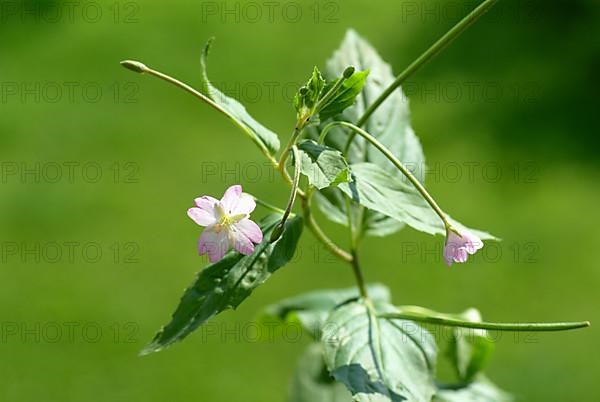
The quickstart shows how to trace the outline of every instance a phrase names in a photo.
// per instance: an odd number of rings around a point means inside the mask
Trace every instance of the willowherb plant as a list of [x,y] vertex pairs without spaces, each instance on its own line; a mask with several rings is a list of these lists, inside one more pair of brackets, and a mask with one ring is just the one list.
[[[162,328],[142,353],[159,351],[184,338],[217,314],[237,307],[273,274],[290,261],[305,226],[337,257],[351,266],[357,282],[356,289],[320,290],[290,298],[266,307],[262,316],[263,322],[292,323],[302,326],[315,340],[300,359],[290,390],[290,400],[298,402],[373,401],[508,401],[511,397],[488,380],[482,371],[491,354],[493,344],[486,336],[486,329],[514,331],[555,331],[589,326],[588,322],[564,323],[520,323],[506,324],[482,322],[479,312],[472,308],[460,314],[445,314],[416,306],[394,306],[384,285],[365,285],[359,262],[359,244],[364,237],[391,235],[406,226],[428,234],[445,236],[444,261],[449,265],[462,262],[483,247],[483,241],[496,241],[495,237],[485,232],[468,228],[448,216],[423,186],[423,177],[416,177],[405,167],[406,163],[424,164],[425,158],[420,143],[410,125],[408,106],[400,87],[403,82],[493,5],[494,0],[486,0],[397,77],[367,41],[350,29],[341,46],[328,61],[324,75],[316,66],[306,85],[300,88],[293,102],[297,113],[293,133],[279,154],[280,143],[277,135],[253,119],[239,102],[222,94],[210,82],[207,75],[207,60],[211,42],[205,46],[201,60],[203,83],[200,91],[135,61],[121,62],[126,68],[161,78],[191,93],[226,116],[243,131],[280,173],[291,189],[288,205],[281,209],[243,192],[241,184],[229,187],[220,200],[206,195],[195,199],[195,206],[188,210],[189,217],[204,229],[199,240],[199,254],[207,254],[211,263],[185,292],[169,324]],[[451,327],[447,356],[456,373],[456,384],[440,384],[435,375],[437,345],[430,333],[416,322]],[[312,212],[313,202],[332,220],[347,227],[351,240],[348,252],[336,244],[319,227]],[[258,204],[271,212],[256,223],[249,218]],[[297,198],[302,207],[300,212],[292,213]],[[464,328],[472,329],[467,337],[459,331]]]

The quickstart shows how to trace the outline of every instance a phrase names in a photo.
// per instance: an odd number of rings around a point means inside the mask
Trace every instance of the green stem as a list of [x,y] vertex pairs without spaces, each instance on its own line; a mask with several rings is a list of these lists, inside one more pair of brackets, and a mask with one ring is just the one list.
[[351,264],[353,271],[361,296],[365,299],[369,300],[367,289],[362,272],[360,267],[358,255],[358,239],[355,232],[353,223],[351,205],[349,197],[345,197],[346,205],[346,210],[350,235],[351,251],[352,259]]
[[302,128],[297,126],[294,130],[288,142],[283,150],[280,158],[278,162],[278,166],[281,171],[285,171],[285,164],[289,155],[290,150],[295,144],[302,131]]
[[451,318],[446,315],[428,315],[406,312],[408,313],[392,313],[379,315],[383,318],[394,319],[403,319],[441,325],[447,326],[480,329],[504,331],[523,331],[542,332],[561,331],[588,327],[591,325],[589,321],[579,322],[540,323],[502,323],[480,322],[471,322],[455,318]]
[[324,129],[319,140],[319,141],[323,141],[330,129],[335,126],[341,126],[349,128],[364,138],[374,146],[400,170],[415,187],[440,218],[447,229],[452,229],[452,227],[444,213],[433,198],[415,176],[382,144],[374,137],[359,127],[351,123],[340,121],[329,123]]
[[285,212],[286,211],[282,209],[271,204],[254,197],[255,202],[259,205],[267,209],[277,213],[284,214]]
[[403,71],[395,80],[369,107],[357,123],[358,126],[362,126],[382,103],[400,86],[413,74],[417,71],[424,65],[438,54],[462,33],[486,13],[498,0],[486,0],[478,6],[438,40]]
[[303,206],[304,212],[305,224],[311,231],[317,239],[335,255],[342,260],[346,262],[351,262],[353,258],[351,254],[344,250],[333,242],[323,231],[317,223],[312,215],[311,208],[309,200],[303,199]]
[[126,68],[139,73],[145,73],[163,80],[184,90],[206,103],[213,108],[227,116],[232,122],[242,129],[255,144],[259,147],[261,151],[269,160],[272,164],[277,165],[277,161],[275,159],[270,153],[266,146],[248,133],[247,128],[240,124],[238,120],[227,111],[208,97],[190,86],[168,75],[150,68],[140,62],[127,60],[120,63]]
[[291,213],[291,211],[295,202],[296,196],[298,192],[298,188],[300,179],[300,163],[301,163],[298,149],[295,145],[290,149],[294,156],[294,175],[290,195],[287,206],[283,214],[281,221],[273,231],[270,240],[272,242],[276,241],[280,237],[283,232],[285,223]]

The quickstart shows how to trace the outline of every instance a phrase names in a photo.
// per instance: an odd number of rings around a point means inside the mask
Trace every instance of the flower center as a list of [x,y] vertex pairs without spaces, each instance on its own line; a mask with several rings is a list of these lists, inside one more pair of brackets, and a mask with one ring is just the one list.
[[220,204],[216,204],[215,207],[218,212],[220,216],[218,223],[221,227],[227,228],[236,223],[240,221],[246,217],[246,214],[242,214],[230,215],[226,212]]

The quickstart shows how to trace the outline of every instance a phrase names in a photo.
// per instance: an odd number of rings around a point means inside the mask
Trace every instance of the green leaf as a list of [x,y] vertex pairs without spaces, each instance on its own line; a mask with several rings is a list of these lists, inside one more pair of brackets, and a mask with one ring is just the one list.
[[449,387],[441,389],[437,392],[432,401],[433,402],[509,402],[514,399],[507,393],[496,386],[483,375],[479,375],[474,382],[461,386]]
[[[404,223],[419,231],[434,235],[438,234],[445,235],[446,231],[443,223],[440,218],[418,192],[415,187],[390,174],[378,166],[372,163],[361,163],[351,165],[353,182],[340,184],[338,188],[353,200],[363,206]],[[468,230],[483,240],[496,238],[488,233],[468,228],[453,219],[448,217],[453,226],[459,230]]]
[[315,111],[316,104],[323,94],[325,85],[325,81],[322,76],[318,68],[314,66],[313,74],[305,86],[301,87],[295,96],[294,101],[294,105],[296,109],[298,121],[305,121],[311,117]]
[[[425,177],[425,157],[419,140],[411,127],[408,100],[399,87],[388,98],[373,114],[363,127],[368,132],[374,136],[394,154],[397,158],[414,171],[417,178],[423,182]],[[345,110],[342,119],[356,123],[369,106],[395,79],[392,69],[379,55],[372,45],[352,30],[349,30],[339,48],[327,64],[326,75],[332,77],[339,76],[349,64],[360,70],[369,70],[370,74],[363,89],[354,106]],[[349,163],[370,162],[375,163],[394,176],[399,175],[395,167],[371,145],[361,138],[356,136],[347,156]],[[364,219],[363,230],[368,236],[386,236],[399,230],[405,225],[401,222],[390,218],[371,210],[366,210]],[[346,129],[338,128],[329,133],[327,144],[343,151],[349,133]],[[322,197],[317,197],[318,205],[327,216],[331,216],[328,206],[321,203]],[[344,203],[332,205],[343,212],[339,215],[346,216]]]
[[306,140],[298,144],[301,156],[301,173],[308,177],[309,183],[319,189],[321,189],[341,183],[350,181],[350,170],[348,164],[340,151],[317,143],[311,140]]
[[[341,85],[327,102],[323,105],[319,111],[319,116],[321,121],[324,121],[330,118],[335,117],[354,104],[358,96],[361,92],[366,82],[369,71],[356,71],[347,79]],[[323,91],[324,94],[328,93],[333,88],[337,81],[330,81],[325,87]]]
[[[367,108],[395,79],[390,65],[385,62],[369,42],[364,39],[353,30],[349,30],[346,35],[340,47],[328,61],[326,72],[327,76],[339,76],[348,65],[355,66],[357,70],[370,71],[369,76],[355,105],[344,112],[344,119],[355,123],[363,115]],[[374,113],[363,128],[378,139],[383,144],[401,161],[406,164],[416,164],[421,168],[425,161],[421,145],[410,125],[408,100],[399,87]],[[395,172],[396,168],[376,149],[361,138],[355,138],[348,157],[349,163],[366,162],[373,162],[391,172]],[[338,138],[338,149],[344,145],[347,137],[346,132],[338,134],[343,138]],[[424,176],[417,174],[418,179],[423,180]]]
[[289,402],[348,402],[353,398],[344,385],[336,381],[330,376],[324,363],[322,346],[317,343],[312,343],[308,347],[299,360],[290,386],[289,395]]
[[[460,381],[465,382],[470,382],[476,375],[482,371],[494,352],[494,343],[488,338],[486,330],[455,327],[452,331],[452,336],[449,342],[448,356],[454,367]],[[480,312],[475,309],[469,309],[457,317],[474,322],[482,322]]]
[[[358,299],[359,295],[358,289],[354,287],[345,289],[333,289],[313,291],[285,299],[265,307],[260,317],[259,321],[263,323],[280,323],[284,324],[289,323],[299,324],[303,328],[316,339],[320,339],[325,321],[332,310],[339,305],[350,300]],[[369,284],[367,289],[371,299],[377,302],[390,302],[391,298],[389,290],[386,286],[379,284]]]
[[262,284],[278,269],[287,263],[292,257],[301,234],[303,223],[301,217],[295,217],[287,222],[282,236],[274,243],[269,243],[270,234],[282,218],[279,214],[272,214],[262,220],[260,224],[265,239],[261,244],[257,245],[253,254],[246,256],[231,250],[222,260],[209,266],[200,272],[194,283],[185,292],[177,308],[172,317],[171,322],[160,330],[149,345],[141,353],[146,354],[159,351],[184,338],[212,317],[224,311],[237,308],[256,288]]
[[209,52],[213,39],[210,39],[205,46],[201,56],[201,71],[203,80],[202,87],[202,92],[219,106],[223,109],[224,113],[246,132],[246,133],[258,146],[272,155],[278,151],[280,144],[278,136],[252,118],[243,105],[235,99],[228,97],[213,86],[208,77],[207,72],[207,60]]
[[355,401],[370,402],[406,401],[411,402],[430,402],[435,392],[434,378],[436,351],[435,341],[427,331],[411,321],[380,318],[376,314],[396,312],[395,308],[385,303],[380,303],[375,307],[362,300],[344,305],[331,313],[326,323],[322,341],[325,347],[325,362],[333,377],[346,385],[353,395]]

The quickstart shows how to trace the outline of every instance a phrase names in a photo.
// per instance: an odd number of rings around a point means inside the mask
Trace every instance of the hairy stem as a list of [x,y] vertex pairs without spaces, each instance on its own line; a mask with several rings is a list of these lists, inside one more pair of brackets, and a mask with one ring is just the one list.
[[362,126],[382,103],[400,86],[413,74],[417,71],[424,65],[438,54],[469,27],[485,14],[498,0],[485,0],[439,39],[404,70],[399,74],[395,80],[369,107],[357,123],[358,126]]

